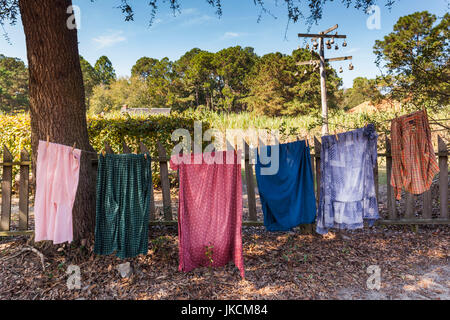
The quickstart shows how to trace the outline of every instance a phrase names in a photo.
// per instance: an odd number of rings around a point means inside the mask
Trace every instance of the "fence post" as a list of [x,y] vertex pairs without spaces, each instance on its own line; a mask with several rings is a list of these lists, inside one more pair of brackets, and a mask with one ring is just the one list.
[[316,164],[316,199],[317,205],[319,204],[320,194],[320,189],[321,173],[320,164],[321,158],[320,160],[321,154],[321,144],[318,139],[315,136],[314,139],[315,158]]
[[422,210],[422,218],[425,219],[432,219],[432,201],[431,186],[430,189],[426,191],[422,194],[423,205]]
[[378,157],[377,160],[373,169],[374,181],[375,187],[375,191],[377,203],[377,207],[378,206],[379,198],[379,178]]
[[431,219],[432,217],[432,201],[431,190],[428,190],[422,194],[423,204],[422,218],[425,219]]
[[28,163],[30,159],[29,153],[24,148],[21,152],[20,180],[19,189],[19,231],[28,231],[29,206],[29,179],[30,165],[23,163]]
[[414,219],[415,198],[415,195],[412,194],[407,192],[406,195],[406,207],[405,218],[410,219]]
[[114,154],[114,152],[111,147],[108,143],[105,143],[105,152],[108,154]]
[[[151,182],[150,201],[150,213],[149,215],[150,221],[154,221],[155,219],[155,214],[156,210],[154,198],[154,190],[153,181]],[[147,147],[141,142],[140,145],[140,149],[142,153],[150,153]],[[150,169],[152,169],[151,167]]]
[[4,145],[3,162],[4,162],[3,167],[3,175],[1,184],[2,188],[2,208],[0,222],[0,231],[10,231],[11,211],[12,184],[12,166],[13,158],[9,150]]
[[446,145],[442,138],[438,135],[438,142],[439,164],[440,171],[439,173],[439,177],[440,211],[440,218],[445,219],[449,218],[448,209],[448,153]]
[[162,190],[163,200],[163,205],[164,217],[166,221],[172,221],[173,217],[172,216],[171,197],[170,192],[170,184],[168,170],[168,166],[167,162],[168,162],[166,151],[162,144],[158,140],[157,144],[160,164],[160,173]]
[[122,144],[123,148],[123,153],[126,154],[130,154],[132,153],[130,148],[128,146],[124,140]]
[[386,164],[387,186],[387,198],[389,217],[390,220],[395,220],[397,217],[396,209],[395,194],[390,182],[391,182],[392,168],[392,162],[391,145],[390,140],[386,137],[385,143],[386,145]]
[[256,203],[255,190],[254,178],[253,171],[253,167],[250,161],[250,153],[249,146],[244,138],[245,160],[245,172],[246,176],[247,194],[250,221],[257,221]]

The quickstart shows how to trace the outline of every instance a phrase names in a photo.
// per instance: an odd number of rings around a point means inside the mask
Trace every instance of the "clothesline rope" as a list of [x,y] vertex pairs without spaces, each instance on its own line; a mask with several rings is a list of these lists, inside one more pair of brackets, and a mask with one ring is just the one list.
[[[332,123],[328,121],[322,121],[322,123],[336,127],[345,128],[343,129],[350,130],[355,130],[360,128],[358,128],[345,126],[345,125],[334,123]],[[433,124],[439,124],[440,121],[450,121],[450,118],[444,119],[432,119],[431,117],[429,118],[433,120],[428,123]],[[96,152],[94,152],[83,150],[80,149],[82,153],[85,153],[94,155],[99,156],[100,154]],[[379,135],[385,135],[391,132],[390,130],[385,130],[387,131],[378,132]],[[382,122],[388,122],[392,121],[398,117],[395,118],[386,120],[382,120]],[[443,129],[439,130],[431,130],[431,132],[437,132],[446,130],[447,129]],[[424,110],[422,109],[419,110],[414,112],[418,112]],[[313,138],[316,138],[316,135],[312,135]],[[310,136],[309,133],[308,136]]]
[[[340,127],[349,130],[355,130],[359,128],[345,126],[340,124],[328,122],[329,121],[323,121],[323,123],[337,127]],[[449,121],[450,119],[438,119],[436,120],[428,122],[431,124],[438,124],[438,121]],[[391,131],[389,130],[388,130],[384,132],[377,132],[380,134],[385,134]],[[447,129],[442,129],[440,130],[432,130],[431,132],[443,131]],[[391,119],[390,121],[392,121]]]

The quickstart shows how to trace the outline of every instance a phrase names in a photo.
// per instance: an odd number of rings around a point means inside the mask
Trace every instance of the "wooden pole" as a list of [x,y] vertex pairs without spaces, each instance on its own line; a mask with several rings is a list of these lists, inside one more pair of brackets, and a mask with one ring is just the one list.
[[4,146],[3,159],[3,176],[1,180],[1,187],[2,199],[0,221],[0,231],[9,231],[10,229],[11,218],[12,180],[12,175],[13,171],[12,169],[12,165],[5,165],[5,163],[13,163],[13,157],[10,152],[6,146]]
[[[325,64],[326,62],[339,61],[352,60],[352,56],[341,57],[337,58],[325,59],[324,40],[326,38],[336,38],[345,39],[348,37],[345,35],[337,35],[337,33],[333,35],[327,34],[337,29],[338,25],[337,24],[332,27],[318,34],[307,34],[299,33],[297,37],[304,38],[312,38],[312,41],[319,41],[320,70],[321,87],[322,123],[323,121],[322,131],[322,135],[324,136],[329,134],[328,117],[327,93],[326,84],[326,75]],[[317,63],[317,61],[311,61],[306,61],[298,62],[297,65],[309,65]]]
[[321,94],[322,116],[322,136],[328,135],[329,130],[328,125],[328,111],[327,100],[326,77],[325,65],[324,46],[324,40],[323,38],[319,38],[319,45],[320,51],[319,49],[320,61],[320,67],[321,89]]
[[443,219],[449,219],[448,196],[448,153],[447,149],[446,144],[442,138],[438,136],[439,165],[440,170],[439,177],[439,182],[440,204],[440,217]]

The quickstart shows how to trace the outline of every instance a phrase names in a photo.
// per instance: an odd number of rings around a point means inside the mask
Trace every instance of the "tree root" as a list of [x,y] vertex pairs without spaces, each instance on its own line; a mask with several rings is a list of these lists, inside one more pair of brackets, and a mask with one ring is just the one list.
[[35,248],[31,247],[27,247],[23,248],[17,253],[11,256],[4,258],[3,261],[7,261],[16,257],[25,252],[30,252],[30,251],[35,253],[39,256],[44,273],[45,271],[45,266],[44,261],[45,257],[44,256],[40,251]]

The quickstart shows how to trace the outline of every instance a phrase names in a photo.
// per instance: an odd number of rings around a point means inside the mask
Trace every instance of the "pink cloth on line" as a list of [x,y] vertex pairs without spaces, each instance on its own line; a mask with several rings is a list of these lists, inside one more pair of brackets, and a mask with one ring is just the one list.
[[[179,169],[179,178],[180,182],[178,220],[179,244],[179,271],[188,272],[195,268],[208,266],[217,267],[223,266],[232,260],[240,271],[241,277],[245,277],[242,244],[242,191],[241,168],[241,152],[228,151],[202,155],[222,157],[224,164],[195,164],[176,163],[177,156],[172,157],[170,164],[173,170]],[[212,264],[207,254],[207,247],[212,247]],[[229,165],[226,160],[232,158],[234,163]],[[195,155],[190,155],[193,163]]]
[[49,143],[48,147],[45,141],[39,141],[36,174],[36,186],[35,207],[34,211],[35,219],[35,241],[51,240],[56,244],[73,241],[72,211],[78,185],[81,153],[79,149],[72,151],[72,147],[57,144]]

